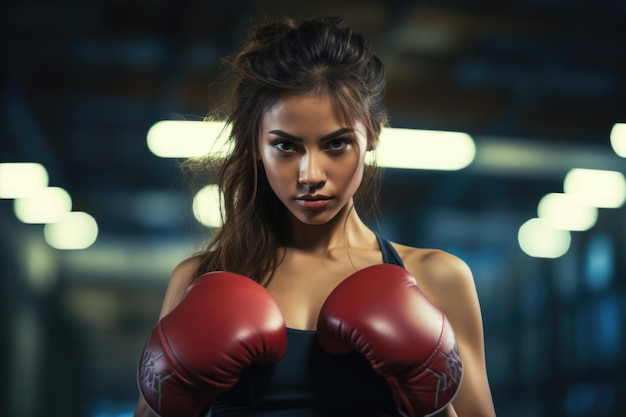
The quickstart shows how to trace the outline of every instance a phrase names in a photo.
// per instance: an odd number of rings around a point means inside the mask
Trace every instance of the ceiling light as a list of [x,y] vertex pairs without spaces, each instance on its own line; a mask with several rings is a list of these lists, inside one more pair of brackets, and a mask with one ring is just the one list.
[[378,165],[382,167],[408,169],[441,170],[459,170],[471,164],[476,154],[476,146],[470,135],[460,132],[391,128],[383,128],[376,151],[376,160]]
[[598,215],[597,207],[582,204],[578,198],[572,195],[564,193],[548,193],[539,202],[537,211],[538,217],[544,219],[553,227],[560,229],[574,231],[584,231],[589,229],[596,223]]
[[162,158],[192,158],[204,156],[210,153],[215,156],[228,153],[232,147],[226,140],[230,137],[230,132],[223,122],[209,121],[182,121],[170,120],[156,122],[149,130],[147,134],[147,145],[152,153]]
[[35,224],[55,223],[61,220],[72,210],[72,201],[68,192],[59,187],[46,187],[34,190],[25,197],[14,199],[14,211],[17,218],[24,223]]
[[616,171],[576,168],[569,171],[566,175],[564,181],[564,192],[576,196],[581,203],[600,208],[617,208],[622,206],[626,199],[626,180],[623,174]]
[[38,163],[24,162],[22,163],[0,163],[0,198],[11,199],[25,197],[34,190],[48,186],[49,179],[47,171],[44,166]]
[[65,250],[72,250],[85,249],[91,246],[97,238],[98,232],[98,225],[94,218],[90,215],[84,212],[70,212],[61,221],[44,225],[44,237],[47,243],[54,248]]
[[201,189],[195,196],[193,199],[192,208],[194,216],[197,221],[206,226],[216,228],[222,226],[222,207],[221,203],[222,199],[218,186],[214,184],[210,184]]
[[528,255],[532,257],[545,258],[557,258],[565,254],[569,249],[571,242],[571,236],[569,231],[554,228],[544,219],[534,218],[527,221],[519,228],[518,235],[518,242],[521,249]]
[[613,127],[610,133],[610,142],[612,147],[616,154],[622,157],[626,158],[626,123],[616,123]]

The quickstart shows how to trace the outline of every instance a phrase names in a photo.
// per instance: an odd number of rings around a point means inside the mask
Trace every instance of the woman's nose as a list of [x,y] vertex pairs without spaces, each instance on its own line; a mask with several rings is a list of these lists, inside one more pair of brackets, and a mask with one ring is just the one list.
[[311,187],[318,187],[326,182],[326,176],[320,156],[312,153],[307,153],[302,157],[300,164],[298,181],[302,184]]

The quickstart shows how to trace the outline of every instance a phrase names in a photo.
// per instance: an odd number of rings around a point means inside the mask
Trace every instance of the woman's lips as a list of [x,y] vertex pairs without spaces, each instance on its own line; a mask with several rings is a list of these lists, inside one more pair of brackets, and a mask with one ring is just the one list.
[[325,196],[321,195],[306,195],[304,196],[296,197],[296,202],[300,205],[307,208],[321,208],[326,206],[330,202],[330,197]]

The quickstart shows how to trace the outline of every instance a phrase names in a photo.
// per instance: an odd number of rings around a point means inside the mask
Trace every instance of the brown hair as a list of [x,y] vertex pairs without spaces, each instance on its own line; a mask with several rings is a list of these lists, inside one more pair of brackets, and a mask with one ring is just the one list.
[[[197,275],[210,271],[221,270],[239,273],[258,281],[272,274],[280,261],[278,247],[285,242],[287,232],[286,209],[271,190],[258,155],[258,131],[263,114],[284,96],[311,93],[322,94],[331,98],[346,121],[363,123],[367,132],[368,149],[375,148],[382,126],[388,121],[384,101],[385,75],[382,63],[372,50],[363,36],[346,26],[341,18],[329,17],[318,17],[298,23],[290,19],[262,25],[250,31],[246,46],[237,54],[226,61],[226,74],[233,77],[231,105],[226,119],[231,128],[230,140],[234,145],[232,153],[221,162],[216,173],[216,180],[223,195],[223,226],[215,231],[206,249],[199,255],[201,260]],[[380,180],[375,167],[367,167],[362,183],[354,198],[359,211],[364,203],[374,204]],[[188,164],[194,168],[210,166],[210,158]]]

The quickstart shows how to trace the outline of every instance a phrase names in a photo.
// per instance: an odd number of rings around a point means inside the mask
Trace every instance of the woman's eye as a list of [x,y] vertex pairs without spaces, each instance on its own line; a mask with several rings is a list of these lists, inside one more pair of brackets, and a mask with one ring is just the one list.
[[295,147],[293,143],[289,142],[281,141],[273,143],[273,146],[280,151],[285,152],[291,152],[295,151]]
[[347,146],[351,143],[351,140],[347,138],[336,138],[338,139],[333,139],[328,142],[327,144],[327,148],[331,150],[338,150],[342,149]]

